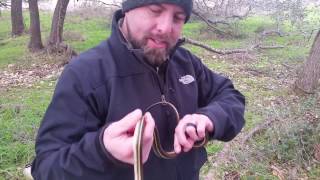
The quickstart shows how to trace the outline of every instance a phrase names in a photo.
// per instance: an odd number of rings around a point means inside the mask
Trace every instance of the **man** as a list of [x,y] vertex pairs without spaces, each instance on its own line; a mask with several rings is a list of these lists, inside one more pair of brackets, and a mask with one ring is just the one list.
[[[127,0],[123,2],[122,10],[115,12],[112,25],[112,33],[108,40],[103,42],[98,46],[80,55],[67,65],[59,80],[51,103],[48,108],[40,127],[36,142],[36,157],[32,166],[32,174],[35,179],[50,180],[50,179],[85,180],[89,179],[96,180],[133,179],[133,130],[139,119],[144,118],[146,125],[142,141],[143,145],[144,179],[149,180],[194,180],[199,179],[199,170],[206,160],[206,153],[204,148],[192,148],[195,142],[204,138],[206,132],[210,133],[210,138],[225,141],[233,139],[243,126],[244,98],[233,86],[230,80],[214,73],[204,66],[199,59],[180,46],[183,41],[179,39],[184,23],[188,21],[192,8],[192,0]],[[164,159],[157,156],[151,149],[153,139],[152,135],[155,127],[159,130],[162,146],[167,150],[173,150],[179,155],[174,159]],[[166,101],[173,104],[182,118],[178,123],[174,113],[169,107],[161,105],[152,112],[144,112],[149,106],[160,101]]]

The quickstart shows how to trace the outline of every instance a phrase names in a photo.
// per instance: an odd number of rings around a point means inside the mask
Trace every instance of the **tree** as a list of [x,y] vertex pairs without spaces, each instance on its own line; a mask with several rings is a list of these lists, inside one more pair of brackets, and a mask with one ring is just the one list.
[[29,0],[28,3],[29,3],[30,21],[30,39],[28,47],[30,51],[34,52],[42,49],[43,47],[43,43],[42,45],[40,26],[39,13],[38,4],[38,0]]
[[52,21],[51,30],[49,39],[48,43],[48,47],[47,47],[49,52],[52,53],[60,52],[63,47],[67,47],[62,45],[62,40],[64,22],[66,14],[67,8],[69,1],[70,0],[58,0],[57,5],[56,5]]
[[[209,29],[216,33],[221,35],[225,35],[229,33],[223,30],[218,28],[217,24],[223,24],[224,26],[230,26],[232,23],[244,18],[248,16],[251,11],[252,8],[250,2],[253,0],[194,0],[194,7],[192,12],[196,17],[202,21],[203,21],[208,25]],[[230,29],[229,27],[227,28],[224,29]]]
[[314,93],[315,90],[319,84],[320,76],[320,30],[319,30],[316,36],[314,41],[308,58],[305,62],[303,66],[302,70],[298,76],[298,78],[295,83],[296,88],[297,88],[307,93]]
[[20,36],[24,31],[24,25],[22,11],[22,0],[11,0],[11,16],[12,32],[12,36]]

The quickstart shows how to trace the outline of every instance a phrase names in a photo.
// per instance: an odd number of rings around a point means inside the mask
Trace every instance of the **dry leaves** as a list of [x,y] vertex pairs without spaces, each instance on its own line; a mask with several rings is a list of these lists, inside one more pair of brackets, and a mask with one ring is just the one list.
[[281,169],[278,167],[274,165],[271,165],[272,173],[275,177],[276,176],[281,180],[285,180],[285,177],[287,173],[286,174],[286,170]]
[[44,79],[44,80],[58,77],[62,71],[63,67],[59,67],[58,65],[52,64],[33,64],[29,69],[29,66],[26,70],[24,67],[18,67],[14,64],[10,64],[5,70],[0,72],[0,89],[2,88],[6,88],[20,86],[25,86],[29,87],[40,80]]
[[235,171],[233,171],[226,173],[224,176],[224,180],[240,180],[240,176],[239,172]]

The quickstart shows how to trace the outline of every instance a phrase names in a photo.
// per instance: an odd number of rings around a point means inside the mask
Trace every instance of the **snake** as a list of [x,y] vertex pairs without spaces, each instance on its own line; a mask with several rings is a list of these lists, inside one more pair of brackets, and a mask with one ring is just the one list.
[[[143,116],[138,122],[135,127],[133,139],[133,149],[134,163],[133,161],[134,169],[134,179],[137,180],[143,180],[143,172],[142,153],[143,145],[142,140],[145,123]],[[159,133],[157,127],[155,126],[153,134],[153,143],[152,148],[155,154],[159,157],[165,159],[172,159],[178,156],[178,154],[173,151],[165,151],[162,146],[160,140]],[[159,105],[162,105],[170,107],[175,113],[177,122],[178,123],[180,119],[178,111],[175,106],[171,103],[162,98],[163,99],[159,102],[155,103],[146,108],[145,112],[147,112]],[[195,143],[193,147],[198,148],[204,146],[208,141],[208,133],[206,132],[205,138],[201,141]]]

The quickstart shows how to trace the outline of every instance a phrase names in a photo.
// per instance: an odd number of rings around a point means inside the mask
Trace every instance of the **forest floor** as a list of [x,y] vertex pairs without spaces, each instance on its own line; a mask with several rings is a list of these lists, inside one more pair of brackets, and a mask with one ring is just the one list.
[[[246,125],[240,134],[231,142],[212,141],[207,145],[208,161],[202,169],[201,179],[281,179],[317,179],[320,175],[320,90],[313,94],[304,94],[294,89],[294,83],[301,66],[308,55],[314,35],[309,40],[308,36],[304,36],[288,23],[284,23],[283,29],[286,34],[282,37],[272,34],[261,39],[258,33],[262,30],[271,30],[275,27],[274,22],[271,18],[262,16],[251,16],[228,27],[223,26],[219,27],[229,32],[228,36],[218,36],[208,30],[205,24],[194,20],[186,24],[183,32],[184,36],[201,42],[218,49],[245,49],[252,46],[258,41],[265,46],[278,45],[284,47],[273,49],[253,49],[245,53],[237,53],[229,55],[214,54],[203,49],[192,45],[185,45],[185,47],[202,59],[209,68],[232,79],[235,85],[246,97]],[[22,170],[25,164],[33,160],[34,154],[34,142],[39,125],[52,96],[56,82],[63,69],[62,63],[64,55],[50,55],[44,51],[32,54],[27,51],[28,34],[13,39],[10,35],[10,12],[3,12],[0,18],[0,161],[0,179],[23,179]],[[102,10],[90,9],[75,11],[67,15],[64,30],[64,40],[78,52],[82,52],[98,44],[110,35],[110,15]],[[52,14],[45,12],[41,12],[41,28],[44,42],[47,38],[50,28]],[[29,24],[28,13],[24,12],[25,23]]]

